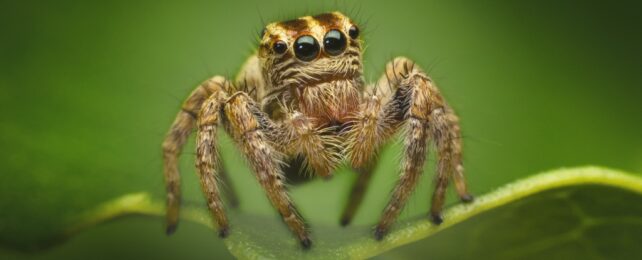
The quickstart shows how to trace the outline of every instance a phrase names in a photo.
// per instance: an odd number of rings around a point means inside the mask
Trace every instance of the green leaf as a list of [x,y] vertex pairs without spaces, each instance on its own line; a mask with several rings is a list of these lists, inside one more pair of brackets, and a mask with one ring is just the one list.
[[[478,196],[474,203],[466,205],[455,205],[445,212],[445,222],[439,226],[432,225],[426,217],[420,216],[402,221],[396,225],[389,235],[381,242],[373,241],[370,225],[360,225],[343,228],[338,225],[310,222],[315,243],[310,251],[302,250],[283,224],[276,216],[271,217],[234,210],[230,214],[233,229],[231,235],[225,242],[231,253],[240,258],[256,259],[261,258],[284,259],[320,258],[327,259],[363,258],[376,256],[391,250],[388,257],[398,257],[431,247],[437,249],[430,252],[439,258],[455,258],[479,256],[497,258],[519,258],[551,255],[558,256],[614,257],[641,258],[642,251],[636,243],[642,236],[642,178],[599,167],[563,169],[542,173],[507,185],[483,196]],[[135,193],[118,198],[84,214],[76,225],[68,229],[64,235],[68,236],[113,218],[129,215],[163,216],[164,209],[162,201],[153,201],[147,193]],[[186,220],[212,227],[208,213],[204,208],[186,208],[181,216]],[[308,192],[309,186],[303,186],[294,192]],[[442,246],[450,242],[451,247]]]

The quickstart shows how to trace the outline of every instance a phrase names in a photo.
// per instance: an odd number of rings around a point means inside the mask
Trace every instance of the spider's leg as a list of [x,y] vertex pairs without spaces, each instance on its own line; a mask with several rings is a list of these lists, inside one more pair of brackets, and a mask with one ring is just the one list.
[[195,126],[196,119],[199,111],[203,103],[214,91],[222,86],[225,81],[223,77],[217,76],[206,81],[197,87],[189,96],[183,104],[162,144],[163,151],[164,171],[164,175],[167,193],[166,232],[170,234],[174,232],[178,223],[179,212],[181,196],[180,189],[180,176],[178,166],[178,158],[187,139]]
[[[182,106],[163,142],[164,176],[167,190],[166,229],[168,234],[173,233],[177,227],[179,214],[181,196],[180,187],[180,176],[178,166],[178,159],[185,143],[187,139],[196,125],[196,119],[202,105],[209,96],[218,88],[226,89],[230,82],[223,77],[219,76],[215,76],[198,86],[189,96]],[[252,55],[244,64],[237,78],[237,86],[241,82],[245,83],[244,87],[257,98],[261,97],[264,93],[264,88],[265,84],[260,72],[257,55]],[[238,205],[238,201],[237,197],[224,170],[224,165],[221,164],[220,178],[223,183],[227,183],[226,196],[232,206]]]
[[273,206],[278,210],[284,221],[290,229],[297,237],[304,248],[311,247],[311,241],[302,218],[298,213],[289,196],[284,186],[284,178],[281,168],[281,161],[282,155],[274,148],[270,138],[274,125],[246,93],[238,92],[231,96],[225,103],[223,108],[225,127],[242,151]]
[[205,195],[208,207],[219,228],[219,236],[223,238],[227,236],[229,231],[229,224],[224,212],[218,185],[218,180],[221,176],[221,167],[217,143],[217,130],[220,119],[222,105],[226,98],[227,94],[223,89],[217,89],[205,102],[202,106],[198,117],[197,128],[196,148],[197,156],[196,164],[202,189]]
[[450,108],[446,106],[447,107],[435,109],[431,115],[431,134],[437,148],[438,156],[436,180],[436,187],[433,194],[431,212],[431,217],[434,223],[438,224],[443,221],[441,213],[444,204],[446,191],[450,177],[452,176],[455,183],[455,187],[462,202],[470,202],[474,199],[467,191],[465,180],[463,173],[464,169],[462,163],[462,150],[460,130],[458,118]]
[[383,86],[389,82],[386,77],[382,77],[382,79],[375,85],[368,86],[363,95],[363,101],[357,113],[353,117],[345,134],[347,142],[346,153],[351,166],[360,174],[352,186],[348,201],[341,216],[340,223],[343,226],[348,225],[354,216],[364,196],[372,176],[372,171],[376,164],[376,155],[381,145],[387,142],[398,129],[402,121],[403,113],[399,101],[393,99],[394,92],[389,85]]
[[340,223],[343,226],[347,226],[351,221],[359,207],[363,199],[371,180],[373,169],[372,165],[375,163],[370,163],[365,166],[357,169],[358,176],[351,189],[346,206],[344,208],[343,212],[341,216]]
[[259,59],[257,55],[253,54],[245,61],[235,79],[235,84],[238,90],[245,92],[253,99],[257,101],[257,102],[263,99],[266,94],[266,84],[262,74]]
[[236,191],[232,185],[231,180],[230,180],[228,175],[229,175],[228,171],[226,169],[225,163],[221,160],[220,162],[219,160],[220,167],[219,180],[225,185],[222,189],[224,194],[227,199],[228,203],[230,207],[234,208],[238,207],[239,203],[238,197]]
[[402,172],[389,201],[375,230],[375,238],[378,240],[382,239],[391,225],[397,217],[404,206],[417,183],[422,170],[426,155],[428,136],[428,126],[426,118],[414,117],[409,117],[407,122],[402,163]]
[[[255,100],[260,100],[265,94],[265,83],[262,76],[258,56],[254,53],[243,64],[235,80],[236,89],[246,92]],[[234,208],[239,206],[239,202],[236,191],[232,185],[224,161],[219,161],[220,165],[219,179],[225,186],[221,188],[227,200],[229,205]],[[222,84],[226,84],[228,82],[222,82]]]
[[446,187],[453,171],[457,171],[456,180],[460,197],[465,201],[471,198],[464,185],[463,170],[461,159],[461,147],[460,130],[456,116],[443,99],[437,87],[427,75],[413,62],[405,58],[397,58],[387,65],[385,77],[390,90],[395,92],[394,96],[388,103],[391,109],[387,110],[397,115],[391,118],[399,119],[405,121],[404,150],[400,178],[393,191],[392,196],[375,230],[375,238],[382,239],[404,206],[417,183],[425,162],[429,138],[433,138],[437,147],[439,160],[436,176],[436,187],[433,197],[431,215],[435,223],[440,223]]

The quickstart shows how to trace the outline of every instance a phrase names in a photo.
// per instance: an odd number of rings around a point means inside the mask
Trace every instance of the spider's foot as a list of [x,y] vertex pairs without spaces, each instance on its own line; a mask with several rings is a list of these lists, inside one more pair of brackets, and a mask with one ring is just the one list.
[[166,233],[167,235],[171,235],[175,232],[177,228],[177,224],[167,224],[166,229]]
[[239,203],[238,200],[232,199],[230,199],[228,203],[230,208],[231,208],[235,209],[239,207]]
[[302,248],[306,250],[311,248],[312,244],[312,242],[310,238],[308,237],[306,237],[300,240],[300,241]]
[[224,187],[224,193],[227,204],[230,208],[238,208],[239,204],[239,200],[236,194],[232,188],[233,187]]
[[377,226],[375,229],[374,233],[374,237],[377,241],[381,241],[387,233],[388,229],[380,226]]
[[351,220],[352,219],[348,218],[345,217],[340,220],[340,224],[343,228],[344,227],[350,224]]
[[474,196],[470,195],[471,194],[466,194],[462,196],[461,195],[460,200],[465,203],[470,203],[474,201]]
[[229,227],[223,227],[219,229],[218,236],[221,238],[225,238],[229,236]]
[[430,216],[431,222],[436,225],[440,225],[443,221],[443,215],[442,217],[441,213],[431,213]]

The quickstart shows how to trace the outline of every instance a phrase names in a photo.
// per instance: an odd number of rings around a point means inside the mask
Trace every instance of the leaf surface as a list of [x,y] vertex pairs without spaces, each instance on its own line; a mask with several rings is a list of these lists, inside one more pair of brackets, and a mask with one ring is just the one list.
[[[634,243],[642,238],[642,178],[598,167],[586,167],[551,171],[514,182],[477,198],[475,202],[467,205],[458,204],[445,211],[445,222],[439,226],[432,225],[425,216],[419,216],[407,219],[396,224],[390,234],[381,243],[372,239],[371,225],[358,225],[342,228],[338,225],[310,222],[314,240],[313,248],[308,251],[302,250],[283,224],[276,216],[267,216],[235,210],[230,213],[233,228],[230,237],[224,241],[231,253],[240,258],[259,259],[330,259],[363,258],[377,256],[395,258],[412,255],[417,252],[429,252],[437,258],[470,258],[479,256],[497,258],[514,258],[574,255],[580,255],[588,258],[615,257],[633,258],[642,256],[642,250]],[[110,219],[126,215],[163,216],[163,202],[151,200],[147,193],[127,195],[103,205],[83,215],[77,225],[67,230],[67,236]],[[182,219],[212,227],[210,218],[205,208],[188,208],[183,211]],[[294,193],[305,192],[314,186],[298,188]]]

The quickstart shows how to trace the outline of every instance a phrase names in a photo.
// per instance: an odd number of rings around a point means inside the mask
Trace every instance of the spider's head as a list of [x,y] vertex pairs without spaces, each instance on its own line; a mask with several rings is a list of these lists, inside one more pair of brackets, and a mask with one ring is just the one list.
[[288,87],[292,86],[303,87],[336,80],[360,78],[362,73],[361,50],[361,45],[359,37],[359,28],[346,16],[338,12],[333,12],[312,16],[307,16],[288,21],[272,23],[266,26],[260,37],[259,56],[264,76],[270,86]]

